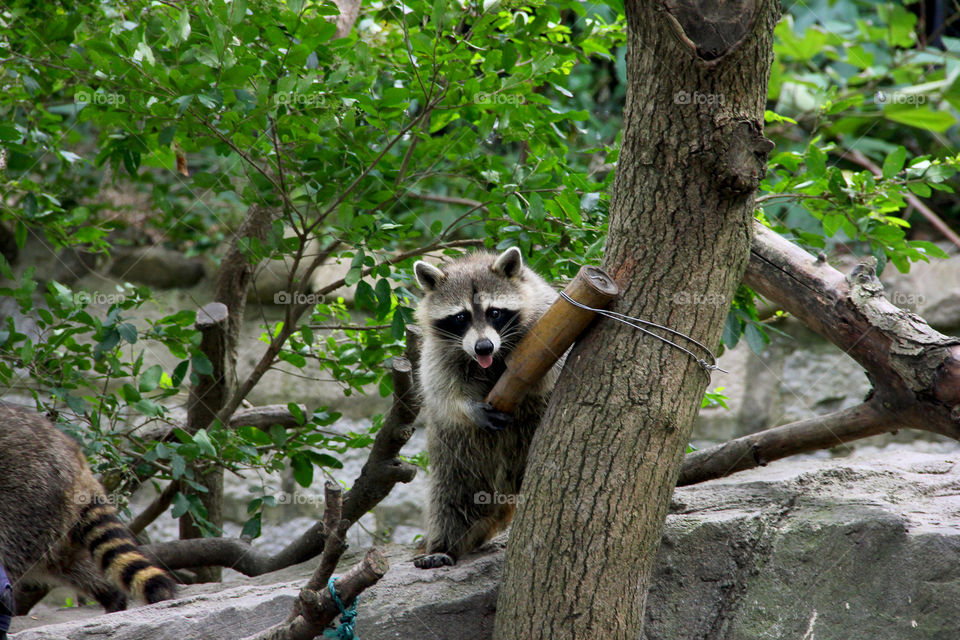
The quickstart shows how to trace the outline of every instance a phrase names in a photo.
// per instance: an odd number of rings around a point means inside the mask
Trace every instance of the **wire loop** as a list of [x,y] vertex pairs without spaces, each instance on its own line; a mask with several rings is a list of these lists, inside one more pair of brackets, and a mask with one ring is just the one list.
[[[577,307],[595,312],[603,316],[627,325],[640,331],[686,353],[698,363],[708,373],[715,370],[725,373],[729,373],[718,366],[716,357],[710,349],[695,339],[681,332],[659,324],[615,312],[588,306],[573,299],[562,290],[559,295],[570,303]],[[699,357],[692,351],[676,343],[645,328],[640,324],[659,329],[673,335],[681,337],[703,350],[709,357],[711,362]]]

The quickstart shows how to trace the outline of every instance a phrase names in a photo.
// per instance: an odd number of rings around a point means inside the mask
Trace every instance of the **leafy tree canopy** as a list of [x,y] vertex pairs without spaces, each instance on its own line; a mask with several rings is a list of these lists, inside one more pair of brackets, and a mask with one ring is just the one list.
[[[309,238],[351,265],[345,284],[356,287],[356,306],[368,314],[368,327],[352,327],[343,301],[325,300],[285,335],[282,322],[266,327],[265,340],[283,338],[277,359],[295,368],[317,360],[350,392],[376,386],[386,396],[391,386],[380,365],[399,350],[412,307],[410,268],[418,256],[431,251],[459,252],[472,243],[494,248],[519,245],[538,271],[556,280],[571,276],[582,263],[600,260],[626,84],[623,5],[617,0],[594,4],[569,1],[366,2],[351,33],[337,38],[334,2],[247,0],[176,3],[131,0],[126,2],[8,3],[0,12],[0,148],[2,152],[0,219],[21,247],[32,233],[56,247],[76,246],[105,255],[120,243],[153,243],[219,258],[252,205],[267,205],[283,212],[265,240],[239,240],[251,263],[288,256],[299,260]],[[960,40],[943,32],[926,33],[909,7],[890,2],[812,0],[789,6],[778,28],[765,132],[777,145],[758,199],[757,217],[802,245],[871,254],[905,272],[911,262],[943,255],[907,196],[920,197],[949,221],[958,218],[955,185]],[[293,468],[297,480],[307,487],[317,467],[337,467],[337,452],[370,443],[370,433],[335,436],[320,430],[338,415],[321,407],[297,431],[212,428],[162,444],[132,440],[113,429],[131,415],[168,421],[166,403],[210,366],[200,350],[194,310],[178,310],[146,327],[129,322],[129,310],[152,299],[148,288],[129,286],[105,315],[94,313],[86,295],[27,270],[18,278],[0,261],[8,286],[0,290],[37,321],[35,333],[0,318],[0,384],[31,391],[39,404],[67,410],[104,470],[127,478],[133,469],[192,481],[188,462],[207,456],[231,467]],[[750,290],[742,289],[729,316],[723,340],[730,347],[743,335],[758,350],[766,339]],[[151,213],[119,209],[104,192],[107,188],[141,192],[153,204]],[[168,350],[180,363],[170,371],[143,363],[142,344]],[[651,108],[674,109],[724,96],[687,95]],[[202,506],[182,497],[174,515],[190,511],[203,522]],[[259,529],[258,511],[269,499],[256,499],[248,533]],[[310,327],[340,324],[345,329],[328,336]]]

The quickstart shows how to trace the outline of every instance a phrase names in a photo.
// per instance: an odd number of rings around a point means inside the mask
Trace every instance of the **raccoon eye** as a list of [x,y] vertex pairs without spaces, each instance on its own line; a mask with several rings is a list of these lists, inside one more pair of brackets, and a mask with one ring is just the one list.
[[495,320],[499,319],[502,315],[502,313],[500,309],[494,309],[496,308],[488,310],[488,314],[491,319]]
[[461,312],[456,314],[454,318],[457,323],[460,324],[466,323],[468,320],[468,314],[465,312]]

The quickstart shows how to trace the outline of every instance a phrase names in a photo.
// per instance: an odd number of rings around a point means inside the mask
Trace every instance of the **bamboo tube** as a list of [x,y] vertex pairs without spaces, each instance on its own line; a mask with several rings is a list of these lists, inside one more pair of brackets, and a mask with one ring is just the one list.
[[[512,413],[522,401],[528,390],[543,377],[591,322],[597,313],[573,305],[561,296],[553,304],[531,329],[506,359],[506,369],[485,400],[497,410],[506,413]],[[579,303],[596,308],[603,308],[619,294],[618,286],[606,272],[594,266],[584,266],[564,290],[565,294]]]

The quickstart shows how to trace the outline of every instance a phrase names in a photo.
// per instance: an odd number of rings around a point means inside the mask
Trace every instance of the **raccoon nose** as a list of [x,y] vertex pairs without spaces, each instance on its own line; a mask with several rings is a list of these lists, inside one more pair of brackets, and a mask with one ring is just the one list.
[[474,348],[476,355],[481,356],[487,355],[491,355],[494,350],[494,346],[491,340],[484,338],[478,341],[477,341]]

